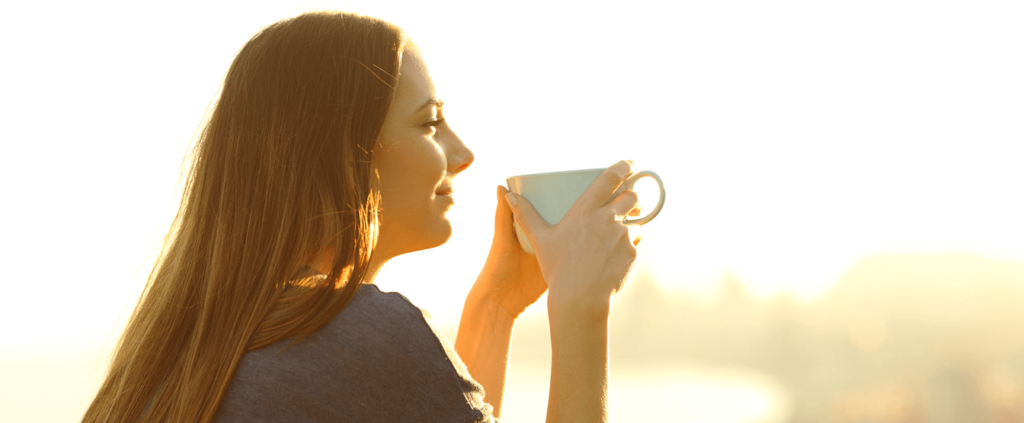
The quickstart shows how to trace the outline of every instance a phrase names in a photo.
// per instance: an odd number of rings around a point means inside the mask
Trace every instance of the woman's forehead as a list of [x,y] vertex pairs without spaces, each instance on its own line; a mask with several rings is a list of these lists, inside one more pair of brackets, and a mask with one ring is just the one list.
[[435,88],[422,54],[419,48],[410,42],[406,47],[403,54],[395,100],[396,105],[403,111],[411,113],[415,111],[428,101],[435,98]]

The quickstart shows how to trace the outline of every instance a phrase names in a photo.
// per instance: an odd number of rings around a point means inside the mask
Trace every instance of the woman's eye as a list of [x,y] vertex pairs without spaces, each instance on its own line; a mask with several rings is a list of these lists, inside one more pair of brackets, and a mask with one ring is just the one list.
[[423,125],[427,127],[431,127],[435,128],[443,123],[446,120],[443,118],[439,118],[441,119],[437,119],[429,121]]

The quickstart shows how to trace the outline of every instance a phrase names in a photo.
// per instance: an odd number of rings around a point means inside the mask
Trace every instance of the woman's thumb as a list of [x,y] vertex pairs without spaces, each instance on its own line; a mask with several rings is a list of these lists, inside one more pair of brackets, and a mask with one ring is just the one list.
[[549,226],[537,212],[529,201],[523,197],[514,193],[510,192],[505,195],[505,199],[513,212],[514,219],[528,236],[533,239],[535,232],[540,229]]

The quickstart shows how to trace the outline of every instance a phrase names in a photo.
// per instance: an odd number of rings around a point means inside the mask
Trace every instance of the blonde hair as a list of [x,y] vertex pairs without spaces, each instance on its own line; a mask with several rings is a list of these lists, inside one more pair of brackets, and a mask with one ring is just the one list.
[[[211,422],[243,353],[290,338],[300,340],[328,322],[351,301],[366,274],[377,235],[379,199],[371,156],[393,97],[406,36],[398,27],[379,19],[339,12],[311,12],[270,25],[254,35],[238,53],[228,71],[219,97],[193,148],[182,202],[143,293],[114,352],[111,369],[82,421]],[[304,270],[310,263],[331,262],[325,277]]]

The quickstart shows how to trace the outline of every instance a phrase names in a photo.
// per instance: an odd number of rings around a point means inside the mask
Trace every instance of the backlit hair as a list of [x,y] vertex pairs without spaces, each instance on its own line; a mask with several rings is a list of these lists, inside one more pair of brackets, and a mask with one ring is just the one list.
[[[243,353],[287,339],[300,340],[328,322],[351,301],[366,274],[378,231],[379,194],[371,158],[393,96],[406,37],[400,28],[379,19],[342,12],[310,12],[272,24],[254,35],[238,53],[228,71],[219,96],[192,148],[182,203],[142,295],[115,350],[111,367],[83,422],[211,422]],[[309,271],[307,265],[332,262],[324,277]]]

